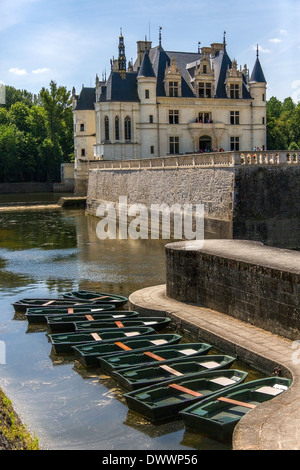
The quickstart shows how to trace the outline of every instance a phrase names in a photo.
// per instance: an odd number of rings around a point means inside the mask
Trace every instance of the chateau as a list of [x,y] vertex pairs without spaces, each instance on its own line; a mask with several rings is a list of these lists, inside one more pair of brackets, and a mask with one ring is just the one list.
[[174,154],[186,154],[213,151],[236,151],[266,148],[266,80],[261,66],[257,48],[256,59],[251,74],[246,65],[242,67],[228,56],[225,35],[222,43],[214,43],[207,47],[198,47],[198,52],[185,52],[165,51],[162,44],[160,31],[159,45],[155,47],[147,40],[137,42],[137,57],[134,63],[126,60],[124,37],[120,33],[118,49],[118,59],[111,59],[111,69],[108,78],[96,76],[95,87],[83,87],[78,96],[73,88],[73,100],[75,143],[75,172],[85,162],[96,159],[111,160],[126,160],[163,157]]

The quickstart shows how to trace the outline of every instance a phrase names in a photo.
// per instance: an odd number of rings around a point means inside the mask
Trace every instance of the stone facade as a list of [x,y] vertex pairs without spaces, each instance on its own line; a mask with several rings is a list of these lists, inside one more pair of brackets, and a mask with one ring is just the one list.
[[[229,58],[225,40],[221,43],[214,43],[195,52],[168,52],[163,49],[160,38],[159,46],[152,47],[152,43],[146,40],[137,42],[137,58],[135,62],[126,62],[124,38],[121,33],[119,40],[119,58],[111,61],[111,71],[109,77],[96,78],[95,88],[83,88],[79,96],[73,92],[76,158],[77,162],[76,167],[80,166],[79,161],[88,159],[121,160],[162,157],[172,154],[185,154],[223,149],[227,151],[250,149],[254,147],[266,149],[266,82],[257,53],[257,57],[251,75],[246,65],[239,67],[236,61]],[[85,131],[80,130],[80,125],[84,125]]]

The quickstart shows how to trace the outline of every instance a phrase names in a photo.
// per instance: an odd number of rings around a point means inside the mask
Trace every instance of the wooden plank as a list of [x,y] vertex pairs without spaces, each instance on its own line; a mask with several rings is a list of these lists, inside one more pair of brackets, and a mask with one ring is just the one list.
[[178,376],[182,376],[183,374],[181,372],[177,371],[174,369],[166,365],[160,365],[159,367],[174,375]]
[[85,318],[87,318],[87,320],[92,321],[94,321],[94,317],[93,319],[92,315],[87,314],[86,316],[85,314]]
[[164,358],[157,355],[149,351],[144,352],[145,355],[147,355],[152,358],[159,361],[163,361],[165,360]]
[[55,302],[55,300],[51,300],[47,302],[43,304],[41,305],[43,306],[47,306]]
[[218,400],[223,402],[227,402],[228,403],[253,409],[253,407],[254,409],[257,405],[240,401],[232,399],[231,399],[224,397],[219,397]]
[[100,296],[102,297],[97,297],[89,299],[89,300],[94,301],[95,300],[99,300],[107,298],[109,298],[109,296]]
[[91,335],[96,341],[100,341],[103,339],[97,334],[99,333],[91,333]]
[[182,386],[178,384],[169,384],[169,387],[171,387],[178,390],[193,396],[198,397],[202,396],[204,395],[200,393]]
[[128,347],[128,346],[121,342],[115,342],[116,345],[121,348],[125,350],[132,350],[132,348]]

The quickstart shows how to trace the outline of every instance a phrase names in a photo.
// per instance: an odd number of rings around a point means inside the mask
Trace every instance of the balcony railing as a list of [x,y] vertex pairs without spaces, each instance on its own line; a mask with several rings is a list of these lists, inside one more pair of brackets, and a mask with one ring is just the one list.
[[89,169],[93,170],[97,169],[102,170],[135,170],[150,169],[173,168],[200,167],[206,168],[209,167],[226,167],[249,166],[263,166],[267,165],[271,166],[280,165],[296,165],[300,164],[300,151],[253,151],[231,152],[221,152],[195,153],[179,155],[175,155],[151,159],[113,160],[89,160]]

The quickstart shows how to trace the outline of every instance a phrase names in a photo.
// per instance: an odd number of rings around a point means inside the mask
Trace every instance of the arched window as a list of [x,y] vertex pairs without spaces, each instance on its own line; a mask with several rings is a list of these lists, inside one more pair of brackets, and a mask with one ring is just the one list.
[[109,120],[108,116],[105,116],[104,121],[105,138],[106,141],[110,140],[109,139]]
[[120,140],[120,135],[119,120],[119,116],[116,116],[115,119],[115,140]]
[[127,116],[124,121],[125,139],[125,141],[131,141],[131,118],[128,116]]

